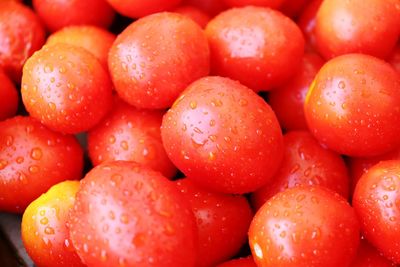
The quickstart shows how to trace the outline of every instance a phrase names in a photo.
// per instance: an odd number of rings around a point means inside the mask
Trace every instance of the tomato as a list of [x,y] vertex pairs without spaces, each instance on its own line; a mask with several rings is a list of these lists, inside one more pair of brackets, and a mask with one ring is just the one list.
[[232,260],[219,265],[216,267],[257,267],[252,257],[246,257],[248,258],[244,258],[236,259]]
[[319,52],[327,59],[341,55],[351,53],[363,53],[382,58],[386,58],[394,48],[400,33],[400,5],[398,0],[353,0],[349,1],[337,0],[324,0],[317,14],[315,30],[316,41]]
[[400,160],[390,160],[388,161],[383,161],[375,165],[364,174],[357,183],[353,197],[353,205],[361,222],[362,231],[367,240],[387,257],[396,263],[400,263],[400,230],[398,226],[400,219],[399,201],[400,197]]
[[21,231],[22,239],[28,254],[37,266],[46,267],[51,267],[56,265],[62,267],[85,267],[76,253],[70,241],[68,229],[66,224],[69,212],[73,205],[75,200],[75,195],[79,188],[79,181],[65,181],[51,187],[47,192],[32,202],[25,211],[22,218]]
[[209,15],[200,9],[192,6],[179,6],[172,11],[180,14],[183,15],[184,15],[190,18],[197,23],[200,27],[205,28],[210,19]]
[[258,7],[244,7],[240,8],[231,9],[220,14],[209,22],[206,28],[206,32],[210,45],[211,55],[212,73],[237,80],[256,91],[265,90],[269,90],[286,82],[295,72],[300,65],[304,50],[304,41],[300,30],[294,22],[279,12],[268,8]]
[[163,113],[159,111],[139,110],[123,102],[119,99],[115,98],[113,110],[94,128],[88,132],[88,152],[94,166],[106,161],[119,160],[134,161],[148,167],[161,172],[165,177],[172,178],[176,173],[176,169],[167,156],[162,143],[160,129]]
[[184,89],[193,81],[209,73],[209,50],[206,37],[201,28],[194,22],[185,16],[174,13],[158,13],[136,21],[129,26],[118,36],[109,53],[109,67],[116,91],[124,101],[139,108],[159,109],[168,108]]
[[1,69],[0,71],[0,121],[13,116],[17,112],[18,104],[18,93],[13,83]]
[[289,189],[276,195],[260,208],[254,217],[249,230],[249,242],[257,266],[262,267],[275,266],[318,267],[322,266],[326,267],[349,266],[356,254],[359,243],[359,225],[355,212],[345,199],[329,190],[321,187],[313,186],[304,186]]
[[224,0],[183,0],[181,4],[190,5],[196,7],[207,13],[209,16],[213,17],[215,16],[224,10],[228,8],[225,3]]
[[348,54],[328,61],[321,69],[317,75],[306,97],[305,106],[305,117],[311,131],[321,143],[340,153],[352,156],[363,157],[378,155],[387,152],[400,145],[398,134],[400,130],[400,82],[398,74],[388,63],[371,56],[359,54]]
[[304,114],[304,104],[306,95],[311,84],[315,76],[324,63],[321,57],[314,53],[306,53],[303,58],[300,67],[292,78],[282,86],[273,90],[269,94],[269,102],[276,114],[282,127],[288,130],[304,130],[308,129]]
[[316,40],[315,33],[316,17],[317,13],[323,0],[312,0],[310,3],[304,10],[300,16],[298,23],[298,24],[304,35],[306,40],[306,49],[312,51],[316,49]]
[[400,74],[400,44],[398,44],[394,50],[389,58],[388,62],[393,66],[395,70],[397,70]]
[[383,256],[372,246],[364,239],[362,239],[355,259],[350,266],[353,267],[388,267],[395,266],[395,265]]
[[111,4],[115,10],[125,16],[133,18],[138,18],[146,16],[155,13],[168,10],[178,5],[182,0],[145,0],[147,1],[139,0],[106,0]]
[[112,85],[108,74],[97,59],[89,52],[83,48],[61,43],[50,46],[46,46],[31,57],[24,66],[22,81],[22,97],[25,107],[32,117],[39,119],[46,126],[54,130],[67,133],[75,133],[87,130],[91,128],[101,120],[111,107],[112,103]]
[[281,165],[277,173],[272,180],[253,194],[252,199],[254,206],[258,209],[269,199],[279,192],[283,191],[289,188],[301,185],[318,185],[326,187],[338,193],[347,199],[349,196],[349,178],[346,166],[342,158],[336,153],[322,147],[313,137],[310,133],[303,131],[288,132],[284,136],[284,157]]
[[20,83],[22,67],[26,60],[37,50],[41,48],[45,40],[45,32],[36,14],[30,9],[22,4],[16,2],[9,1],[0,3],[0,66],[14,82]]
[[195,82],[186,89],[163,118],[161,133],[164,146],[171,160],[185,175],[201,185],[211,190],[226,193],[244,193],[254,191],[271,179],[278,168],[282,158],[283,148],[282,133],[274,113],[267,103],[250,89],[238,83],[227,78],[217,77],[206,77]]
[[281,6],[285,0],[223,0],[228,6],[233,7],[240,7],[252,5],[253,6],[262,6],[266,7],[277,8]]
[[74,136],[65,135],[49,130],[32,118],[18,116],[1,122],[0,124],[0,210],[5,211],[18,213],[23,212],[27,205],[49,189],[52,185],[65,180],[71,180],[80,179],[83,166],[83,151]]
[[189,201],[197,221],[199,241],[199,246],[197,267],[211,267],[234,256],[247,241],[247,232],[253,215],[249,204],[244,196],[235,196],[209,192],[201,188],[190,179],[187,178],[176,181],[177,187]]
[[302,11],[312,0],[285,0],[280,8],[281,11],[286,15],[290,17],[297,17]]
[[114,12],[113,10],[106,0],[60,0],[56,1],[52,0],[32,0],[33,7],[47,28],[52,32],[56,31],[64,27],[74,25],[92,25],[107,28],[112,23],[114,16]]
[[197,237],[195,220],[189,204],[184,198],[173,183],[169,181],[159,173],[133,162],[118,161],[101,164],[91,170],[81,182],[81,187],[77,194],[75,203],[68,221],[70,229],[70,237],[78,254],[86,265],[99,267],[106,266],[137,266],[146,267],[150,266],[165,267],[169,266],[184,267],[193,267],[196,259],[196,247]]
[[80,47],[85,49],[92,53],[102,64],[105,69],[108,69],[107,59],[109,50],[115,39],[115,35],[101,28],[94,26],[70,26],[62,29],[54,33],[49,36],[46,42],[47,45],[53,45],[59,43],[63,43],[72,45]]

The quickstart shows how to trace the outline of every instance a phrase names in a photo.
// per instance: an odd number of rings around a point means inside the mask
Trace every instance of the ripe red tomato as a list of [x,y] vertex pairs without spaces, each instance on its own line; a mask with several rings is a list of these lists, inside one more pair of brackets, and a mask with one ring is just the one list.
[[148,167],[160,172],[167,178],[172,178],[176,173],[176,168],[169,159],[164,149],[161,138],[160,128],[162,120],[163,112],[157,111],[139,110],[123,102],[119,99],[115,98],[113,110],[95,127],[88,132],[88,151],[92,162],[95,166],[103,162],[117,160],[134,161]]
[[328,267],[349,266],[356,254],[359,243],[359,225],[354,211],[344,198],[325,188],[313,186],[291,188],[278,194],[261,207],[253,219],[249,232],[249,243],[257,266],[262,267],[279,266],[292,267]]
[[394,50],[388,60],[388,61],[394,68],[396,70],[400,73],[400,43],[399,43]]
[[331,189],[347,199],[349,196],[349,178],[346,166],[341,156],[329,150],[322,147],[313,137],[310,133],[303,131],[295,131],[284,134],[284,156],[280,167],[274,178],[260,189],[253,193],[252,197],[252,201],[256,209],[259,209],[265,202],[276,194],[289,188],[302,185],[319,185]]
[[210,46],[212,70],[213,74],[224,76],[237,80],[256,91],[265,90],[269,90],[286,82],[295,72],[299,66],[304,52],[304,40],[300,30],[294,22],[279,12],[268,8],[248,7],[231,9],[222,13],[210,21],[206,28],[206,32]]
[[71,180],[80,179],[83,166],[83,151],[74,136],[65,135],[51,131],[32,118],[19,116],[0,122],[0,210],[5,211],[18,213],[23,212],[26,206],[56,183],[66,180]]
[[194,22],[185,16],[174,13],[158,13],[136,21],[129,26],[118,36],[109,53],[109,67],[115,88],[122,99],[138,108],[161,109],[169,107],[184,89],[193,81],[209,73],[209,50],[206,37],[201,28]]
[[8,1],[7,2],[1,1],[0,6],[0,66],[14,82],[20,83],[22,71],[22,67],[27,59],[37,50],[41,48],[45,40],[45,32],[36,14],[30,9],[22,4],[16,2]]
[[22,97],[25,107],[32,117],[39,119],[46,126],[54,130],[67,133],[75,133],[87,130],[91,128],[101,120],[111,107],[112,103],[112,85],[108,74],[97,59],[89,52],[83,48],[61,43],[50,46],[46,46],[31,57],[24,66],[22,81]]
[[111,4],[115,10],[125,16],[133,18],[139,18],[155,13],[168,10],[178,5],[182,0],[145,0],[147,1],[139,0],[106,0]]
[[315,29],[316,41],[319,52],[327,59],[341,55],[351,53],[363,53],[382,58],[386,58],[392,51],[399,37],[400,31],[400,4],[398,0],[353,0],[349,1],[337,0],[324,0],[317,14]]
[[106,0],[61,0],[56,1],[52,0],[32,0],[33,7],[38,15],[49,30],[53,32],[67,26],[78,25],[92,25],[107,28],[112,23],[114,16],[114,11]]
[[323,0],[312,0],[308,6],[306,7],[300,16],[298,23],[298,24],[304,35],[306,40],[306,50],[308,50],[312,51],[316,49],[315,24],[316,26],[316,15],[318,11]]
[[1,121],[12,116],[17,112],[18,106],[18,93],[13,83],[1,69],[0,70],[0,121]]
[[178,99],[164,117],[161,130],[164,147],[173,163],[188,177],[207,188],[218,192],[229,193],[242,193],[254,191],[271,179],[278,168],[282,158],[283,148],[282,133],[274,113],[267,103],[250,89],[238,83],[227,78],[217,77],[207,77],[198,80],[189,86]]
[[178,13],[182,15],[186,16],[190,18],[197,23],[200,27],[205,28],[210,19],[209,15],[200,9],[193,6],[179,6],[173,10],[173,12]]
[[99,267],[108,266],[172,267],[193,267],[196,259],[196,249],[197,237],[195,220],[188,201],[181,194],[173,183],[169,181],[159,173],[133,162],[116,161],[102,164],[92,169],[81,182],[81,187],[77,194],[75,203],[69,219],[70,238],[78,254],[86,265]]
[[44,267],[50,267],[54,266],[65,267],[85,267],[73,248],[69,238],[69,232],[66,224],[69,212],[73,205],[75,200],[75,195],[79,188],[79,181],[65,181],[51,187],[47,192],[32,202],[26,209],[22,217],[21,234],[23,242],[28,254],[37,266]]
[[197,220],[198,234],[199,238],[197,267],[210,267],[229,259],[237,253],[247,240],[247,233],[253,214],[247,199],[243,196],[235,196],[209,192],[201,188],[190,179],[187,178],[175,181],[178,188],[190,203],[195,216]]
[[277,116],[282,127],[288,130],[304,130],[308,129],[304,114],[304,104],[307,92],[315,76],[324,63],[321,57],[314,53],[306,53],[303,58],[300,67],[292,78],[282,86],[273,90],[269,94],[269,102]]
[[59,43],[63,43],[72,45],[80,47],[85,49],[93,54],[102,64],[105,69],[108,69],[108,62],[107,64],[109,50],[115,39],[115,35],[101,28],[94,26],[70,26],[62,29],[54,33],[49,36],[46,42],[47,45],[53,45]]
[[190,5],[196,7],[207,13],[209,16],[213,17],[215,16],[224,10],[228,8],[225,3],[224,0],[183,0],[181,4]]
[[364,239],[362,239],[355,259],[350,266],[351,267],[394,267],[395,265],[390,261],[380,254],[380,252],[378,251]]
[[246,257],[248,258],[244,258],[236,259],[232,260],[219,265],[216,267],[257,267],[252,257]]
[[307,95],[305,103],[305,117],[311,131],[321,143],[325,144],[331,149],[343,154],[360,157],[379,155],[400,146],[400,139],[397,135],[400,131],[400,82],[398,74],[388,63],[368,55],[356,54],[350,54],[335,58],[325,64],[318,73]]
[[268,7],[276,9],[280,7],[283,3],[286,0],[223,0],[228,6],[233,7],[240,7],[252,5],[253,6],[261,6]]
[[389,161],[383,161],[375,165],[371,168],[360,179],[357,184],[353,197],[353,205],[361,222],[362,231],[367,240],[388,258],[399,264],[400,262],[400,230],[398,226],[400,222],[400,211],[399,207],[400,191],[400,160],[391,160]]

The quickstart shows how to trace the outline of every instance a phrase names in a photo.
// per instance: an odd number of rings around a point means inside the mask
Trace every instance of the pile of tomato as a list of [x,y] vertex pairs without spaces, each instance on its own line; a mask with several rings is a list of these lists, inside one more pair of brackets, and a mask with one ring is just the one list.
[[22,214],[22,239],[28,254],[38,267],[68,266],[115,267],[383,267],[400,263],[400,0],[35,0],[31,1],[3,0],[0,4],[0,211]]

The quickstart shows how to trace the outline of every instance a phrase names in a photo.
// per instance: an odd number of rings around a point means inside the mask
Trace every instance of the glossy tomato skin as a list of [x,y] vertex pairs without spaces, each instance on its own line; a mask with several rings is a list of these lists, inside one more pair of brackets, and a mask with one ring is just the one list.
[[340,155],[321,146],[308,131],[293,131],[284,134],[284,155],[281,166],[275,176],[265,185],[260,189],[253,193],[252,198],[253,204],[257,210],[269,199],[278,193],[292,187],[303,185],[319,185],[330,189],[347,199],[349,196],[349,177],[346,166]]
[[86,265],[100,267],[106,266],[147,267],[165,267],[169,266],[186,267],[194,267],[196,256],[197,232],[195,219],[188,202],[181,194],[173,183],[157,172],[133,162],[116,161],[101,164],[91,170],[81,182],[74,206],[69,218],[70,238],[79,256]]
[[182,0],[145,0],[147,1],[139,0],[107,0],[112,7],[118,12],[125,16],[132,18],[139,18],[155,13],[166,11],[178,5]]
[[344,198],[325,188],[314,186],[292,188],[278,194],[264,204],[254,217],[249,230],[249,241],[256,264],[260,267],[289,267],[293,266],[300,267],[311,267],[324,266],[328,267],[349,266],[356,254],[359,243],[359,224],[354,211]]
[[181,4],[190,5],[196,7],[207,13],[209,16],[213,17],[215,16],[224,10],[225,10],[229,7],[225,4],[224,0],[183,0]]
[[366,241],[365,239],[362,239],[360,243],[360,244],[356,257],[350,266],[353,267],[393,267],[396,265],[390,261],[380,254],[380,252]]
[[353,197],[353,205],[360,220],[363,234],[369,242],[385,255],[388,259],[393,260],[396,264],[400,263],[400,231],[398,227],[400,216],[400,211],[398,207],[400,196],[400,160],[390,160],[388,161],[383,161],[375,165],[366,173],[361,177],[357,184]]
[[23,242],[28,254],[38,267],[52,267],[55,265],[62,267],[82,267],[86,266],[81,261],[74,249],[69,238],[69,233],[67,225],[67,220],[69,212],[73,205],[75,200],[75,195],[79,188],[79,181],[65,181],[51,187],[47,192],[32,202],[25,211],[22,218],[21,233]]
[[13,81],[17,83],[20,83],[22,68],[26,60],[37,50],[41,48],[45,41],[45,31],[36,14],[30,9],[22,4],[13,1],[3,2],[0,3],[0,66]]
[[53,45],[59,43],[63,43],[72,45],[80,47],[85,49],[94,55],[101,63],[105,69],[108,69],[108,62],[107,64],[109,50],[115,39],[115,35],[99,27],[86,25],[84,26],[73,26],[65,27],[49,36],[46,42],[47,45]]
[[213,74],[228,77],[238,81],[256,91],[265,90],[269,90],[277,86],[281,85],[291,77],[300,65],[304,50],[304,40],[300,30],[294,22],[279,12],[268,8],[248,6],[248,7],[230,9],[220,14],[210,21],[206,28],[206,33],[210,44],[212,71]]
[[356,54],[348,54],[328,61],[321,69],[317,75],[306,97],[305,106],[305,117],[311,131],[318,140],[333,150],[346,155],[361,157],[365,157],[377,155],[387,152],[400,145],[398,135],[400,128],[400,83],[398,74],[388,63],[368,55]]
[[388,60],[388,61],[394,68],[399,74],[400,72],[400,44],[398,44],[392,53]]
[[243,258],[231,260],[227,262],[221,264],[216,267],[257,267],[252,257],[246,257],[248,258]]
[[19,116],[0,122],[0,190],[1,194],[0,203],[0,210],[17,213],[23,212],[26,206],[55,184],[62,181],[79,179],[81,177],[83,165],[83,151],[74,136],[65,135],[49,130],[31,117],[22,117]]
[[306,41],[306,50],[311,51],[315,51],[317,46],[316,43],[315,31],[316,21],[316,16],[321,4],[323,0],[312,0],[308,6],[307,4],[307,6],[302,13],[299,18],[298,23],[299,26],[302,31]]
[[304,104],[306,95],[311,84],[317,73],[324,63],[323,59],[318,55],[314,53],[306,53],[303,58],[300,67],[292,78],[283,86],[270,91],[268,101],[276,114],[282,127],[288,130],[304,130],[308,129],[304,114]]
[[48,127],[54,130],[67,133],[76,133],[90,129],[101,120],[111,107],[112,103],[112,84],[107,72],[101,65],[99,61],[89,52],[83,48],[61,43],[54,45],[46,46],[31,57],[24,66],[21,91],[24,104],[31,116],[39,120]]
[[209,15],[200,9],[193,6],[187,6],[180,6],[174,9],[173,12],[178,13],[182,15],[184,15],[190,18],[198,24],[201,28],[205,28],[207,24],[210,20],[211,19]]
[[[109,67],[115,88],[122,99],[130,104],[139,108],[160,109],[170,107],[173,102],[190,83],[209,73],[209,50],[207,40],[201,28],[195,22],[183,15],[165,12],[152,15],[136,21],[129,26],[118,36],[109,53]],[[172,37],[170,32],[174,33]]]
[[247,200],[244,196],[236,196],[210,192],[200,187],[190,179],[187,178],[176,181],[176,185],[181,192],[190,203],[197,221],[199,241],[199,245],[197,267],[211,267],[232,257],[237,253],[247,240],[247,233],[251,220],[253,216],[251,208]]
[[32,0],[33,7],[49,31],[53,32],[67,26],[78,25],[91,25],[106,28],[112,23],[115,13],[111,6],[107,2],[106,0],[60,0],[56,1],[52,0]]
[[251,192],[257,189],[267,182],[274,174],[278,168],[282,158],[283,146],[282,133],[274,113],[267,103],[250,89],[238,83],[227,78],[217,77],[207,77],[198,80],[188,87],[164,116],[161,130],[163,143],[168,155],[172,161],[184,174],[203,186],[214,191],[226,193],[240,193]]
[[13,83],[1,69],[0,71],[0,121],[13,116],[17,112],[18,106],[18,93]]
[[261,6],[273,8],[275,9],[281,6],[285,0],[223,0],[228,6],[233,7],[240,7],[252,5],[253,6]]
[[327,0],[322,3],[317,15],[315,30],[316,42],[318,50],[325,58],[329,59],[341,55],[351,53],[362,53],[371,55],[376,57],[385,58],[390,54],[396,43],[399,37],[400,31],[400,6],[398,0],[354,0],[350,1],[336,0]]
[[114,105],[112,110],[101,122],[88,132],[88,149],[90,158],[94,166],[98,165],[105,161],[122,160],[136,162],[160,172],[167,178],[172,178],[176,173],[176,168],[169,159],[162,144],[160,129],[162,120],[163,112],[159,111],[141,110],[135,108],[125,103],[117,97],[114,100]]

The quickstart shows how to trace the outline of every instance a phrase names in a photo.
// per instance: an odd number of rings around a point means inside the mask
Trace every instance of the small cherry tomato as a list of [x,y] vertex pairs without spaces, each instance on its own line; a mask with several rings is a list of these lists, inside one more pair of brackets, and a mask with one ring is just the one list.
[[292,267],[328,267],[349,266],[356,254],[359,243],[359,224],[355,212],[343,197],[325,188],[314,186],[292,188],[277,194],[261,207],[253,219],[249,232],[249,242],[257,267],[274,267],[279,266]]
[[140,0],[107,0],[113,7],[115,10],[125,16],[132,18],[139,18],[155,13],[168,10],[178,5],[182,0],[144,0],[146,1]]
[[206,28],[206,33],[210,44],[212,73],[218,75],[224,76],[238,81],[256,91],[265,90],[269,90],[277,86],[281,86],[285,82],[292,76],[300,65],[304,50],[304,40],[301,31],[293,21],[279,12],[268,8],[251,6],[247,7],[230,9],[220,14],[210,21]]
[[351,267],[395,267],[395,264],[390,261],[383,256],[382,256],[380,252],[378,251],[364,239],[362,239],[355,259],[350,266]]
[[81,187],[77,194],[75,203],[69,217],[70,238],[79,256],[86,265],[99,267],[120,266],[133,267],[137,266],[144,267],[194,267],[196,256],[197,232],[195,220],[189,203],[179,191],[174,184],[159,173],[133,162],[116,161],[102,164],[92,169],[81,182]]
[[400,131],[400,81],[398,73],[387,63],[371,56],[359,54],[348,54],[330,60],[321,68],[309,90],[305,102],[305,117],[310,130],[319,141],[334,151],[351,156],[363,157],[379,155],[400,146],[400,139],[398,135]]
[[188,177],[207,188],[214,191],[226,193],[244,193],[254,191],[270,180],[278,168],[282,158],[283,152],[282,133],[275,115],[269,105],[249,88],[227,78],[217,77],[205,77],[191,84],[181,95],[170,110],[164,115],[161,132],[164,146],[172,162]]
[[81,178],[83,163],[83,151],[74,136],[65,135],[49,130],[37,121],[30,117],[22,117],[19,116],[0,122],[0,210],[5,211],[19,213],[23,212],[27,205],[49,189],[52,185],[65,180],[75,180]]
[[235,196],[209,192],[201,188],[190,179],[187,178],[175,181],[178,188],[190,203],[197,221],[199,241],[199,247],[197,267],[208,267],[213,266],[234,256],[247,241],[247,233],[251,220],[253,216],[251,208],[247,200],[244,196]]
[[199,78],[209,74],[209,50],[206,37],[201,28],[195,22],[183,15],[165,12],[148,16],[134,22],[129,26],[118,36],[109,53],[109,67],[116,91],[123,100],[139,108],[160,109],[170,107],[179,94],[191,83]]
[[75,195],[79,188],[79,181],[65,181],[51,187],[47,192],[32,202],[26,209],[22,217],[21,234],[23,242],[28,254],[38,267],[51,267],[55,266],[66,267],[82,267],[86,266],[81,261],[74,249],[69,238],[69,232],[66,224],[69,212],[73,205],[75,200]]
[[304,10],[300,16],[298,23],[298,24],[304,35],[306,40],[306,50],[313,51],[316,49],[315,24],[316,26],[316,15],[318,11],[323,0],[312,0],[310,3]]
[[13,83],[1,69],[0,71],[0,121],[13,116],[17,112],[18,106],[18,93]]
[[207,24],[210,20],[211,19],[208,14],[201,10],[201,9],[191,6],[180,6],[172,10],[173,12],[178,13],[182,15],[186,16],[190,18],[197,23],[200,27],[205,28]]
[[248,258],[244,258],[236,259],[232,260],[219,265],[216,267],[257,267],[252,257],[246,257]]

